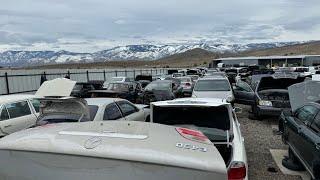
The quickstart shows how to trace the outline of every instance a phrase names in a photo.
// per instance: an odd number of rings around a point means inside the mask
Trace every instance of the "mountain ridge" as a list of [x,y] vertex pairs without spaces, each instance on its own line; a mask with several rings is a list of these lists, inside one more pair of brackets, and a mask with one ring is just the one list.
[[120,61],[143,60],[157,60],[172,56],[173,55],[183,53],[193,49],[203,49],[217,54],[232,53],[236,54],[242,52],[253,50],[260,50],[270,48],[283,47],[283,46],[300,44],[303,42],[286,42],[264,43],[238,44],[226,44],[220,43],[202,42],[204,43],[184,44],[171,44],[159,45],[145,44],[135,45],[119,46],[112,48],[91,53],[81,53],[62,50],[58,51],[7,51],[0,53],[0,66],[11,66],[42,65],[50,64],[69,63],[87,63],[109,61]]

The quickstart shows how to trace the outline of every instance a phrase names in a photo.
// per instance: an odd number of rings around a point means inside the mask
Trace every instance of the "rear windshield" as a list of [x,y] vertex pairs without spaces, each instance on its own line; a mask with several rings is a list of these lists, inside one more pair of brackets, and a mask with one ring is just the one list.
[[213,107],[180,107],[182,106],[176,107],[165,107],[153,106],[153,122],[161,124],[171,125],[193,129],[201,130],[205,135],[209,137],[210,140],[219,141],[224,141],[226,138],[226,134],[225,130],[230,130],[230,122],[228,110],[225,106]]
[[196,84],[195,88],[193,89],[196,91],[230,91],[230,85],[228,81],[226,80],[199,80]]
[[147,85],[145,89],[145,90],[149,91],[156,90],[165,90],[167,91],[171,89],[171,83],[167,82],[163,82],[159,81],[160,82],[153,82]]
[[181,80],[181,82],[191,82],[191,78],[185,77],[179,77],[181,78],[177,78]]
[[107,88],[107,90],[120,91],[129,91],[129,86],[128,84],[114,83],[110,83]]

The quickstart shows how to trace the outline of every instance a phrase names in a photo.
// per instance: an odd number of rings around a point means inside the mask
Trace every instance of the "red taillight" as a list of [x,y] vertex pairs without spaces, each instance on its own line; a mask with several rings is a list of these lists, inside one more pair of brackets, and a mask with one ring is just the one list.
[[180,136],[181,135],[185,138],[190,140],[199,141],[197,142],[211,143],[211,142],[202,132],[198,131],[185,128],[179,128],[181,127],[175,129],[179,132]]
[[189,83],[184,84],[187,86],[191,86],[191,84]]
[[232,162],[228,171],[228,180],[241,180],[245,179],[246,175],[246,167],[244,162]]

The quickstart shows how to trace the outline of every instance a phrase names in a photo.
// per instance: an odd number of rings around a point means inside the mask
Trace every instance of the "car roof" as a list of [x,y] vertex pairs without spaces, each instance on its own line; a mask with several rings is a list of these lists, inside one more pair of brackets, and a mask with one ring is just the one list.
[[114,102],[117,101],[123,100],[124,99],[116,98],[86,98],[85,100],[87,101],[88,105],[92,105],[103,106]]
[[152,102],[151,104],[157,106],[175,106],[179,105],[190,106],[209,106],[214,107],[223,105],[227,105],[229,104],[225,99],[213,98],[179,98],[177,99],[165,101]]
[[26,94],[16,94],[12,95],[4,95],[0,96],[0,104],[4,104],[5,103],[18,101],[23,100],[30,99],[35,97],[34,95]]
[[198,82],[200,80],[227,80],[227,77],[226,76],[218,75],[214,75],[210,76],[206,76],[199,79],[198,78]]

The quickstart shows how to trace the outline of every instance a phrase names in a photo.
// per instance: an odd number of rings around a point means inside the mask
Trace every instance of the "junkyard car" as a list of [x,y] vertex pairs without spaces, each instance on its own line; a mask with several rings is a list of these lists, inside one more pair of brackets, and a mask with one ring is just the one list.
[[72,91],[71,96],[82,98],[86,98],[90,97],[91,93],[90,95],[89,91],[95,90],[95,86],[94,88],[93,84],[84,82],[77,82]]
[[299,164],[301,163],[307,170],[311,175],[313,179],[320,179],[320,100],[319,94],[320,92],[320,82],[314,81],[309,81],[297,84],[296,84],[289,87],[290,100],[292,107],[292,113],[288,112],[283,112],[280,117],[279,124],[279,129],[282,133],[282,138],[284,143],[289,145],[289,157],[293,163]]
[[138,87],[137,89],[137,84],[133,82],[118,82],[114,83],[109,83],[106,89],[102,90],[93,90],[88,92],[92,95],[89,97],[100,97],[119,98],[126,99],[130,101],[131,102],[135,103],[137,99],[138,95],[141,91],[141,86],[142,85],[138,84],[139,89]]
[[110,82],[111,83],[118,83],[116,82],[120,83],[125,82],[129,82],[133,80],[134,79],[132,79],[128,77],[112,77],[111,80],[105,82],[104,84],[104,88],[107,88]]
[[38,98],[41,103],[40,113],[39,117],[37,121],[37,125],[51,124],[49,123],[72,122],[97,121],[110,120],[123,120],[146,121],[149,117],[149,110],[145,109],[143,105],[137,106],[124,99],[108,98],[94,98],[82,99],[78,98],[70,97],[71,91],[75,85],[75,82],[67,79],[54,79],[56,80],[47,81],[40,87],[35,96]]
[[176,85],[173,81],[169,80],[158,80],[152,82],[148,85],[146,87],[143,92],[139,95],[139,100],[136,102],[143,104],[150,104],[150,102],[160,101],[165,100],[170,100],[181,96],[182,92],[182,87]]
[[13,180],[21,179],[30,180],[65,180],[69,179],[86,180],[100,180],[104,179],[113,180],[161,180],[165,179],[190,180],[228,180],[227,171],[222,158],[217,149],[202,133],[198,131],[151,123],[132,121],[104,121],[102,122],[66,123],[52,124],[25,130],[0,139],[0,160],[3,165],[0,166],[0,179]]
[[135,105],[128,101],[123,99],[113,98],[89,98],[85,99],[69,98],[43,98],[45,99],[40,99],[42,106],[39,117],[36,124],[37,126],[42,125],[54,123],[69,122],[101,121],[112,120],[119,120],[142,121],[149,121],[150,117],[150,110],[143,105]]
[[220,153],[224,160],[224,164],[226,168],[227,166],[229,179],[248,179],[247,172],[248,167],[244,143],[244,139],[241,134],[239,122],[231,104],[227,103],[225,100],[209,98],[186,98],[182,99],[178,99],[167,101],[155,102],[151,103],[151,122],[187,128],[200,131],[210,139],[214,144]]
[[[295,73],[276,73],[272,75],[262,74],[264,75],[255,75],[261,78],[252,77],[253,81],[251,82],[251,86],[247,83],[243,81],[238,81],[235,86],[234,91],[236,102],[244,104],[252,105],[252,113],[249,117],[252,119],[260,119],[267,115],[270,116],[279,116],[282,110],[290,108],[289,96],[288,91],[288,87],[293,84],[303,82],[305,78],[300,76]],[[253,80],[258,79],[260,80]]]
[[179,85],[183,88],[182,91],[184,97],[189,97],[193,94],[192,93],[194,86],[195,82],[193,81],[191,77],[190,77],[184,76],[186,77],[179,77],[178,79],[182,80],[181,81],[181,85]]
[[229,101],[227,102],[233,103],[234,102],[234,98],[233,91],[231,87],[230,83],[227,78],[222,76],[213,77],[207,76],[209,77],[200,78],[196,83],[193,90],[192,97],[203,98],[216,98],[225,99]]
[[4,136],[18,131],[24,129],[34,126],[36,122],[39,110],[39,101],[35,100],[33,95],[7,95],[3,96],[0,96],[0,136]]

